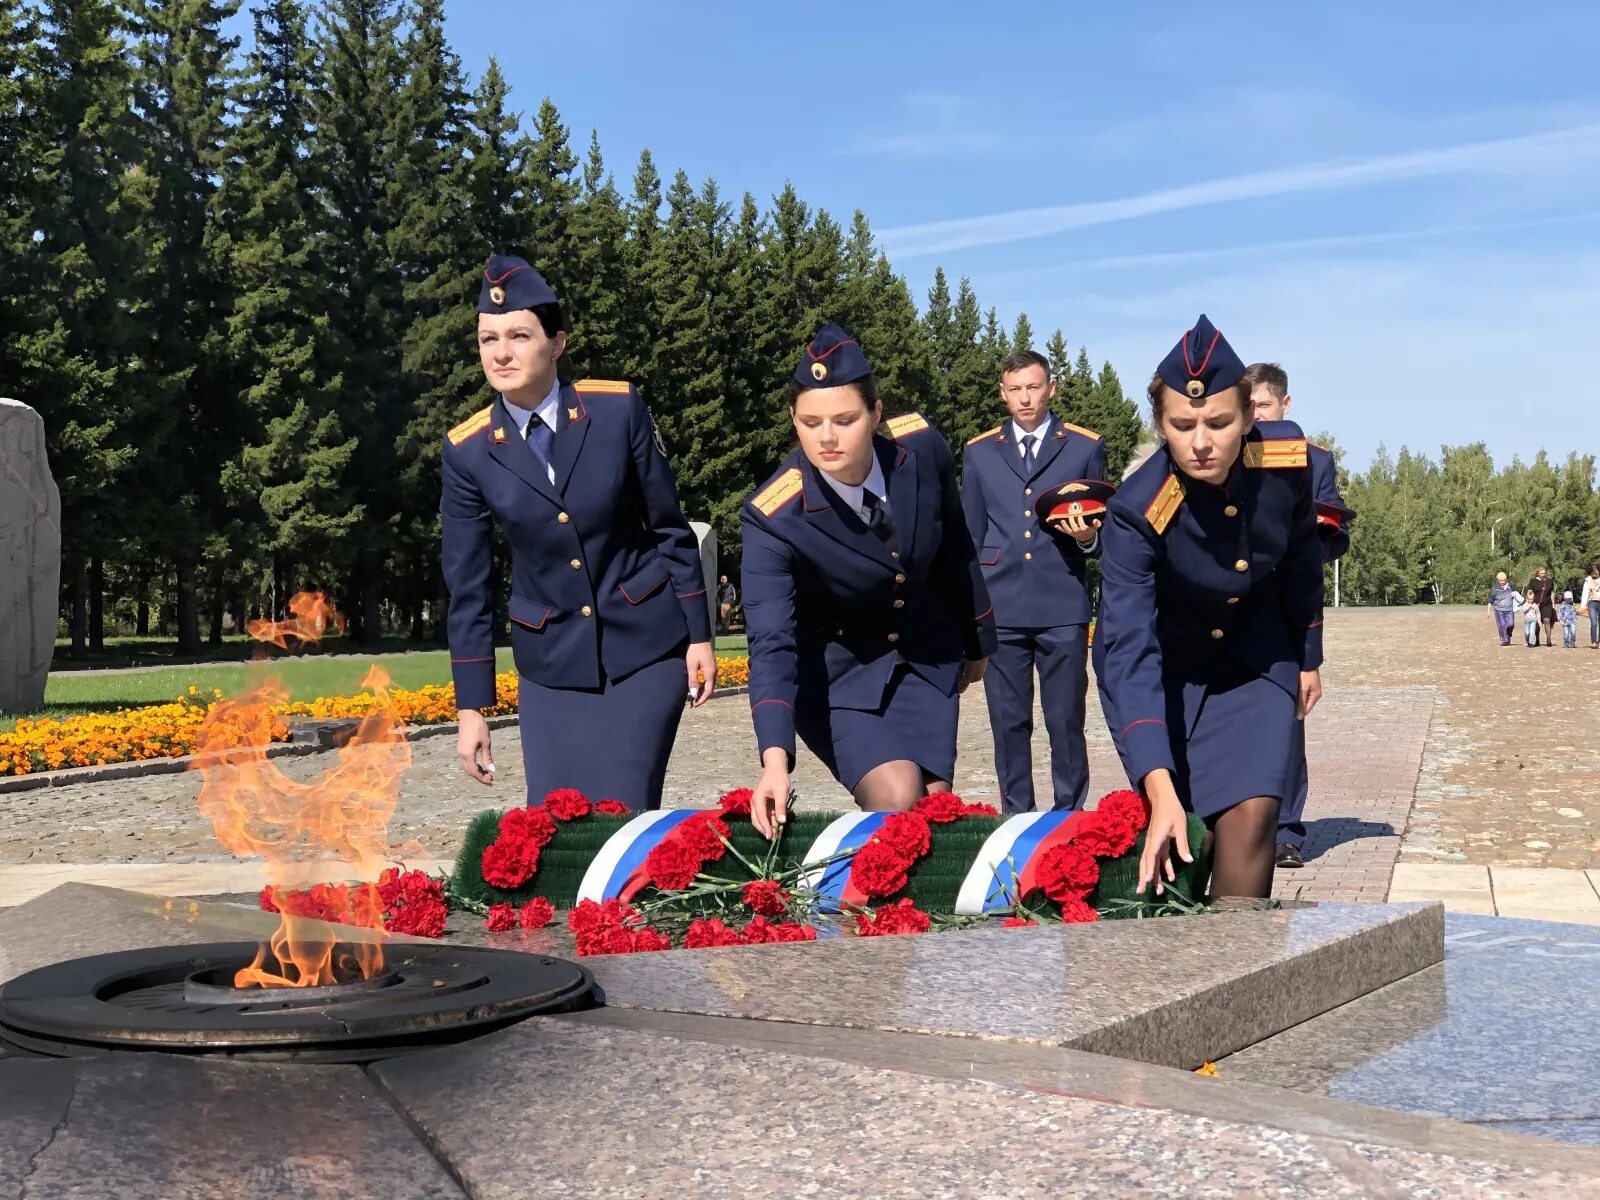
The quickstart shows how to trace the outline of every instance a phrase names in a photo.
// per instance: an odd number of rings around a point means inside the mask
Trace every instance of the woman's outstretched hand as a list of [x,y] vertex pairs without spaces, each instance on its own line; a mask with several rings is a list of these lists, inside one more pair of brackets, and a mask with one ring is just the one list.
[[1169,772],[1163,768],[1149,773],[1144,780],[1145,792],[1151,804],[1150,822],[1146,834],[1145,848],[1141,856],[1136,894],[1142,894],[1153,881],[1157,897],[1165,893],[1165,882],[1174,882],[1176,875],[1172,856],[1174,852],[1186,863],[1193,863],[1193,857],[1187,841],[1188,823],[1187,814],[1178,798]]
[[756,829],[769,840],[776,838],[781,826],[786,823],[789,792],[788,756],[785,750],[780,748],[768,750],[763,757],[763,771],[751,797],[751,820]]

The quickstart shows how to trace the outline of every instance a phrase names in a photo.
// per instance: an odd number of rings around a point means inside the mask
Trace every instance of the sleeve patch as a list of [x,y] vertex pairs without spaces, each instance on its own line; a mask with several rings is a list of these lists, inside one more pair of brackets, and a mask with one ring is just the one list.
[[488,427],[491,421],[493,409],[493,405],[485,408],[449,430],[447,436],[452,445],[459,445],[470,437]]
[[1265,439],[1259,442],[1246,443],[1243,454],[1244,466],[1251,468],[1302,468],[1308,465],[1307,443],[1305,439]]
[[1181,505],[1184,496],[1182,486],[1175,475],[1169,474],[1165,483],[1145,511],[1145,517],[1157,534],[1164,534]]
[[971,445],[999,434],[1004,426],[996,426],[990,429],[972,437],[967,440],[966,445]]
[[896,439],[931,428],[929,424],[919,413],[911,413],[890,420],[884,424],[884,431],[889,438]]
[[1059,422],[1065,430],[1085,437],[1094,441],[1098,441],[1102,440],[1100,435],[1094,431],[1084,427],[1065,421]]
[[758,510],[769,517],[804,491],[802,472],[797,468],[790,468],[752,497],[751,504]]
[[588,379],[575,382],[573,386],[575,390],[588,394],[628,395],[632,389],[632,385],[626,381]]

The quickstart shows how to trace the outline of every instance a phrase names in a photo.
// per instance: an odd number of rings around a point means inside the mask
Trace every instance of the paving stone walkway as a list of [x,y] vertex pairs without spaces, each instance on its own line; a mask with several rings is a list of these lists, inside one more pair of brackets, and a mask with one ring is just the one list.
[[[1327,696],[1307,727],[1312,786],[1307,867],[1278,873],[1278,896],[1375,902],[1390,895],[1394,864],[1471,866],[1489,888],[1488,868],[1572,868],[1508,882],[1503,894],[1525,908],[1595,893],[1582,869],[1600,870],[1600,836],[1588,814],[1600,805],[1594,782],[1600,775],[1600,652],[1497,647],[1481,610],[1339,610],[1328,614]],[[169,864],[181,868],[229,860],[196,810],[197,777],[177,774],[72,785],[0,796],[0,889],[5,886],[8,864]],[[399,854],[448,860],[469,817],[482,808],[518,802],[523,778],[516,729],[494,733],[499,778],[491,789],[470,783],[455,766],[453,736],[417,740],[390,829]],[[728,697],[686,714],[667,777],[667,803],[703,806],[728,787],[752,784],[758,767],[745,698]],[[974,690],[963,703],[955,787],[971,800],[997,800],[992,748],[981,692]],[[1092,794],[1126,785],[1091,685],[1088,733]],[[1483,898],[1463,876],[1401,872],[1393,898],[1419,898],[1431,889],[1476,912]],[[794,779],[804,807],[844,810],[851,801],[813,757],[802,751]],[[286,775],[307,781],[328,767],[324,755],[279,761]],[[1036,794],[1049,795],[1047,752],[1041,721],[1035,723]],[[596,730],[595,752],[625,731]]]

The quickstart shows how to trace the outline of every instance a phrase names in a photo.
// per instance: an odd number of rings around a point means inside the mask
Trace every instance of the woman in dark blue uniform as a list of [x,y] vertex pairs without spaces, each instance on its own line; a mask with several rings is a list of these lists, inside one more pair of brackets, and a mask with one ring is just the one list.
[[496,256],[485,270],[477,312],[481,364],[498,400],[449,431],[443,448],[442,563],[449,594],[448,630],[460,723],[457,753],[468,775],[488,785],[494,777],[489,730],[480,710],[495,700],[491,528],[498,521],[512,550],[511,645],[519,675],[519,714],[530,804],[555,788],[574,787],[596,799],[614,798],[635,809],[659,808],[663,778],[687,692],[698,706],[710,697],[716,679],[710,616],[696,540],[681,511],[664,447],[636,390],[627,382],[595,380],[564,383],[557,376],[567,337],[558,300],[541,276],[522,259]]
[[768,836],[784,819],[797,733],[865,810],[905,810],[931,791],[948,789],[954,766],[959,691],[980,677],[996,643],[992,611],[962,512],[951,451],[942,436],[915,413],[885,422],[869,364],[860,348],[841,327],[829,324],[809,344],[789,385],[788,402],[800,446],[743,508],[743,592],[749,644],[751,706],[763,768],[752,802],[753,821]]
[[1164,442],[1126,481],[1109,504],[1103,536],[1101,609],[1093,653],[1104,712],[1130,780],[1151,802],[1152,814],[1139,887],[1173,878],[1168,846],[1189,861],[1184,809],[1203,817],[1212,832],[1213,896],[1265,897],[1271,893],[1278,808],[1289,784],[1296,721],[1310,712],[1321,696],[1322,559],[1305,438],[1293,422],[1255,422],[1243,363],[1204,314],[1160,365],[1149,389],[1154,425]]

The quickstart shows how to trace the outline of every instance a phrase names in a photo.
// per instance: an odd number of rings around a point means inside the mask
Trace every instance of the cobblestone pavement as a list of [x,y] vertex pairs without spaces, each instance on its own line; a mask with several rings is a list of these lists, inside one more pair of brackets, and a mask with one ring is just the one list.
[[[1593,699],[1600,691],[1600,652],[1497,647],[1481,610],[1340,610],[1329,615],[1327,697],[1307,730],[1312,778],[1308,867],[1279,875],[1278,893],[1316,899],[1383,899],[1397,853],[1409,861],[1600,867],[1600,846],[1586,813],[1600,761],[1600,727]],[[192,775],[163,775],[0,795],[0,862],[201,862],[226,857],[195,808],[199,780]],[[391,831],[395,842],[439,856],[453,854],[460,831],[474,811],[520,800],[523,777],[515,728],[494,734],[499,779],[491,789],[472,784],[458,772],[449,735],[416,741]],[[668,773],[668,804],[707,804],[725,788],[754,782],[756,759],[746,700],[732,696],[686,714]],[[956,787],[970,800],[997,800],[991,741],[981,694],[974,690],[963,703]],[[1126,785],[1091,688],[1088,734],[1093,793]],[[816,760],[803,751],[794,778],[804,806],[841,809],[850,801]],[[309,780],[328,765],[322,755],[279,761],[290,777]],[[1041,723],[1035,738],[1036,793],[1049,795],[1046,748]],[[596,751],[603,753],[606,738],[626,731],[597,734]]]

